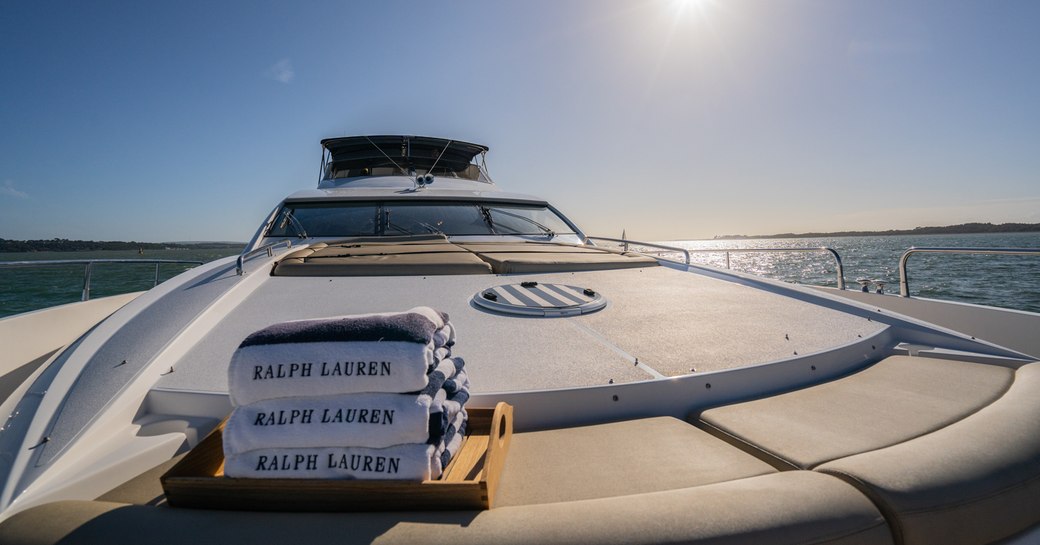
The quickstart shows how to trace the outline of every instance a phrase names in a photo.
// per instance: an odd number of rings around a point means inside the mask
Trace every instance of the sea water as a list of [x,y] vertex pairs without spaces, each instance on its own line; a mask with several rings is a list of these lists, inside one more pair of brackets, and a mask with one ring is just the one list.
[[[988,255],[915,253],[908,258],[907,266],[910,296],[949,300],[1036,312],[1040,312],[1040,255]],[[1040,248],[1040,233],[1000,233],[994,234],[869,236],[809,238],[672,241],[667,244],[692,250],[759,248],[790,248],[829,247],[841,256],[847,289],[860,289],[857,279],[871,280],[870,291],[876,291],[878,281],[884,283],[884,293],[899,293],[899,258],[910,247]],[[795,283],[836,287],[837,277],[834,260],[828,252],[800,253],[730,253],[730,267],[735,270]],[[725,252],[691,252],[691,262],[726,268]]]
[[[0,317],[82,300],[85,265],[62,265],[55,266],[20,268],[0,268]],[[0,253],[0,261],[110,259],[145,259],[182,260],[206,262],[239,253],[228,249],[206,250],[169,249],[140,252],[134,251],[33,252],[17,253]],[[95,298],[150,289],[154,286],[156,266],[152,264],[132,264],[112,263],[93,265],[91,275],[91,298]],[[163,281],[192,268],[192,264],[160,264],[159,269],[159,282]]]
[[[907,263],[911,296],[959,301],[1036,312],[1040,312],[1040,256],[957,255],[914,254]],[[931,247],[1040,248],[1040,233],[1012,233],[1006,234],[871,236],[814,238],[669,241],[660,243],[695,250],[828,247],[838,252],[842,259],[848,289],[859,289],[858,279],[872,280],[871,291],[877,289],[877,281],[885,282],[884,292],[899,294],[898,261],[903,252],[910,247]],[[0,269],[0,317],[80,300],[83,280],[83,265],[25,269]],[[795,283],[833,287],[838,284],[834,261],[829,253],[747,253],[731,252],[729,266],[735,270]],[[0,253],[0,261],[55,259],[173,259],[210,261],[233,253],[227,250],[166,250],[144,252],[68,252]],[[95,265],[92,272],[91,295],[96,297],[151,288],[154,281],[155,265]],[[725,252],[692,252],[691,261],[696,264],[726,268]],[[161,265],[160,282],[188,269],[188,265]]]

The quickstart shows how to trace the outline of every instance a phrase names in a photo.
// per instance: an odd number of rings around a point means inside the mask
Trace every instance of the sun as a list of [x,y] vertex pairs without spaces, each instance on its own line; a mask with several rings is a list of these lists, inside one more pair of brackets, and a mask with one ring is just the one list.
[[671,7],[676,18],[682,17],[687,14],[701,15],[715,3],[715,0],[670,0]]

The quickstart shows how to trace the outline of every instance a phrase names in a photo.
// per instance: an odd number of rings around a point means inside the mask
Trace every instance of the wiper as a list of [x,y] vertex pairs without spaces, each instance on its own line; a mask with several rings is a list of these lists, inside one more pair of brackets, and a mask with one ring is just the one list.
[[482,205],[478,205],[481,214],[484,221],[488,226],[490,230],[494,233],[494,223],[491,214],[490,209],[487,207]]
[[407,235],[412,235],[417,234],[396,224],[388,221],[387,226],[391,229],[403,233]]
[[435,226],[428,223],[420,221],[416,221],[416,224],[424,228],[430,232],[435,234],[446,235],[443,231]]
[[416,234],[394,223],[390,220],[391,210],[385,210],[384,214],[385,222],[385,226],[396,231],[404,233],[408,235]]
[[[299,238],[303,239],[308,238],[308,234],[300,221],[293,214],[292,210],[288,210],[285,216],[288,222],[296,233]],[[284,229],[284,222],[283,227]]]
[[[539,229],[550,239],[554,238],[556,234],[552,229],[532,219],[525,216],[500,209],[495,209],[494,211],[499,214],[519,219],[533,225]],[[486,210],[489,223],[491,215],[489,209],[482,207],[482,210]]]

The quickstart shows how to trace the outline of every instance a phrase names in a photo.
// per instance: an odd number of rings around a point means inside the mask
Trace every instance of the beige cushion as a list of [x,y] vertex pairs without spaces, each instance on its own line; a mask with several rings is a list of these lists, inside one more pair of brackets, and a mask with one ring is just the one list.
[[402,243],[392,245],[382,244],[344,245],[328,247],[315,251],[306,258],[310,259],[381,255],[394,255],[436,253],[450,253],[469,254],[466,250],[458,246],[446,243]]
[[511,273],[559,272],[655,266],[659,263],[652,258],[632,253],[622,253],[604,249],[578,245],[543,243],[468,243],[456,245],[441,237],[410,237],[405,240],[391,242],[381,239],[359,239],[330,244],[318,244],[291,253],[277,263],[272,274],[278,276],[397,276]]
[[898,535],[906,543],[937,543],[950,544],[987,543],[1012,535],[1040,522],[1040,362],[1020,367],[1010,389],[999,400],[962,420],[940,430],[891,447],[834,461],[819,467],[819,471],[841,476],[861,488],[881,505]]
[[779,467],[810,468],[831,460],[886,447],[932,432],[966,417],[999,398],[1011,384],[1014,370],[1000,366],[921,357],[892,356],[868,368],[839,380],[767,398],[707,410],[700,414],[701,427],[767,459]]
[[605,248],[591,246],[556,243],[534,242],[460,242],[458,246],[474,253],[568,253],[577,254],[581,253],[588,254],[620,254],[620,252]]
[[562,272],[631,268],[655,266],[659,263],[650,257],[634,253],[624,253],[608,249],[589,246],[555,243],[538,243],[534,242],[514,243],[460,243],[459,246],[475,253],[492,266],[494,273],[501,274]]
[[598,425],[514,434],[494,505],[502,506],[590,499],[689,487],[775,472],[771,466],[676,418],[660,417]]
[[0,543],[11,545],[67,543],[86,544],[153,543],[223,545],[269,543],[413,543],[421,545],[594,543],[611,544],[710,543],[714,545],[756,543],[834,545],[879,545],[891,543],[891,534],[882,517],[867,499],[841,480],[814,472],[798,471],[773,474],[691,488],[592,500],[496,508],[480,512],[459,511],[383,513],[283,513],[211,511],[80,501],[55,502],[18,513],[0,525]]
[[277,276],[402,276],[480,274],[490,274],[491,267],[469,252],[442,239],[434,240],[423,239],[390,243],[384,242],[352,242],[307,248],[289,254],[278,263],[271,274]]
[[324,259],[319,261],[296,259],[283,259],[275,268],[272,274],[276,276],[413,276],[438,275],[488,274],[492,272],[490,266],[470,254],[454,254],[435,253],[425,254],[382,255]]
[[657,266],[658,262],[648,256],[605,253],[560,253],[538,252],[512,253],[485,252],[478,254],[483,260],[490,264],[495,273],[500,274],[563,272],[603,270]]
[[[500,506],[580,500],[688,487],[776,472],[771,466],[676,418],[660,417],[583,427],[514,434],[495,504]],[[98,498],[102,501],[141,504],[157,504],[163,495],[159,479],[182,455],[136,477]]]

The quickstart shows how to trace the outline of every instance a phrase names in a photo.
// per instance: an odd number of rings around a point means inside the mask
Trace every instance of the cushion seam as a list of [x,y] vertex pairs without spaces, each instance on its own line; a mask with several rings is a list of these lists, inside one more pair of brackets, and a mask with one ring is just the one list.
[[891,509],[887,503],[882,500],[866,482],[851,474],[838,470],[831,469],[819,470],[813,470],[813,471],[834,476],[850,485],[872,503],[887,523],[895,543],[899,544],[903,543],[903,533],[900,518],[897,512]]
[[774,453],[701,419],[697,419],[694,425],[749,454],[781,471],[798,470],[805,469],[779,455]]

